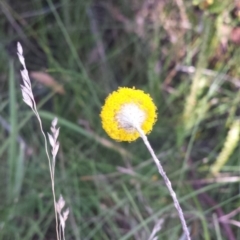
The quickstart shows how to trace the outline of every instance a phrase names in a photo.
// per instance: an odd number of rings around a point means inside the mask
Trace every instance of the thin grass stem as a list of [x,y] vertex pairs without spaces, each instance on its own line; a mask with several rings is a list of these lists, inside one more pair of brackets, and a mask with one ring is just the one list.
[[59,240],[58,221],[58,217],[56,208],[56,204],[55,189],[53,169],[51,165],[51,159],[48,152],[48,148],[47,139],[45,134],[43,130],[42,122],[37,109],[35,100],[33,96],[32,87],[27,68],[26,69],[25,59],[23,55],[23,51],[22,47],[20,43],[19,42],[17,46],[18,52],[18,56],[21,63],[23,67],[23,69],[21,72],[22,77],[24,85],[21,86],[23,95],[23,99],[26,104],[30,107],[36,116],[38,120],[40,127],[41,132],[44,138],[45,150],[48,159],[50,175],[51,181],[52,191],[54,203],[54,207],[56,224],[56,229],[57,239]]

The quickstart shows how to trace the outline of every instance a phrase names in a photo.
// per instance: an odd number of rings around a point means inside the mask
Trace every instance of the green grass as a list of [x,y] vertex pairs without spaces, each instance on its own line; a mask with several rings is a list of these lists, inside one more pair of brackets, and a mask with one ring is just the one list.
[[[158,8],[155,6],[146,10],[149,14],[141,33],[135,22],[136,16],[140,16],[143,1],[114,1],[115,9],[106,7],[112,1],[105,1],[105,5],[91,1],[41,0],[10,3],[4,0],[0,4],[2,11],[0,21],[0,143],[0,239],[43,239],[55,239],[55,228],[54,213],[48,164],[44,148],[44,142],[36,119],[29,108],[22,100],[20,85],[20,65],[16,57],[16,41],[22,42],[28,71],[48,72],[64,88],[65,94],[54,93],[51,88],[32,79],[34,93],[45,132],[49,131],[52,120],[56,115],[59,119],[60,133],[60,148],[57,158],[55,175],[56,196],[63,195],[71,212],[66,227],[66,239],[117,240],[147,239],[159,218],[165,220],[158,234],[158,239],[180,239],[182,228],[168,191],[146,149],[140,139],[132,143],[122,143],[112,141],[102,129],[99,115],[105,97],[119,86],[134,86],[148,92],[153,98],[158,108],[158,119],[149,139],[176,191],[194,240],[222,239],[231,240],[240,238],[240,229],[228,222],[223,226],[217,214],[221,211],[225,216],[239,207],[239,178],[232,182],[219,182],[227,177],[240,177],[240,148],[236,148],[219,174],[216,182],[206,182],[211,176],[209,170],[223,147],[231,123],[239,117],[239,47],[230,39],[223,50],[220,43],[223,27],[227,27],[231,30],[240,24],[240,20],[233,14],[235,5],[229,0],[223,8],[219,1],[205,9],[194,7],[191,1],[182,1],[190,24],[189,28],[182,28],[182,17],[175,1],[160,1],[158,22],[151,21],[151,17]],[[192,66],[196,69],[195,73],[185,72],[181,66]],[[103,44],[104,50],[101,56],[96,54],[98,44]],[[195,105],[187,106],[189,97],[195,101]],[[120,22],[119,13],[130,21]],[[229,228],[235,238],[230,239],[227,232]],[[202,68],[212,70],[211,74],[202,72]],[[204,78],[204,84],[199,87],[200,78]],[[231,218],[240,221],[239,214]],[[174,70],[176,66],[180,66],[181,70]],[[226,15],[228,20],[223,24]],[[197,185],[200,181],[206,184]]]

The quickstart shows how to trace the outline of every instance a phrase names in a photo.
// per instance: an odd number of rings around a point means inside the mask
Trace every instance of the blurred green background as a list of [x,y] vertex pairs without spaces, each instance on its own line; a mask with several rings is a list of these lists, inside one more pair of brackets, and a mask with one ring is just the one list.
[[[152,145],[172,183],[184,212],[193,240],[235,240],[240,239],[239,189],[240,171],[239,131],[240,71],[240,5],[238,1],[226,0],[107,0],[103,1],[77,0],[73,1],[63,0],[0,0],[0,170],[0,240],[56,239],[54,213],[50,179],[43,138],[36,118],[29,107],[22,101],[21,90],[20,64],[16,55],[16,42],[21,42],[33,87],[33,91],[45,132],[49,132],[51,121],[56,115],[59,119],[60,133],[59,137],[60,147],[56,162],[55,181],[57,199],[62,193],[71,212],[66,224],[66,239],[121,240],[147,240],[157,221],[162,221],[161,228],[156,235],[157,239],[185,240],[180,222],[168,191],[141,139],[131,143],[118,143],[110,139],[102,129],[99,116],[105,97],[119,86],[137,87],[150,94],[158,108],[158,120],[148,138]],[[214,172],[212,166],[218,167]]]

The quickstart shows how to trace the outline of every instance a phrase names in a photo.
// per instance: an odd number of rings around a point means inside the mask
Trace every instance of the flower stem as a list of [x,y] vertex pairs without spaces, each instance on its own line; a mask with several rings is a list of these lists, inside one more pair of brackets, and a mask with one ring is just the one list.
[[141,128],[135,126],[135,127],[139,133],[151,155],[157,167],[160,174],[163,178],[168,189],[171,195],[176,209],[179,215],[179,219],[180,218],[183,230],[185,232],[187,239],[187,240],[191,240],[189,231],[184,217],[183,212],[180,205],[178,200],[176,194],[173,189],[171,183],[164,170],[159,159],[158,159],[149,142],[146,136]]

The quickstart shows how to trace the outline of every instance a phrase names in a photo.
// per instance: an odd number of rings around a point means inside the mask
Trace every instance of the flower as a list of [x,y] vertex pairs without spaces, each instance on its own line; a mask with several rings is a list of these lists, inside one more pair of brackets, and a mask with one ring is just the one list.
[[144,93],[142,90],[138,90],[134,88],[120,87],[118,90],[113,92],[106,98],[105,103],[102,109],[100,116],[102,120],[102,125],[104,129],[110,137],[118,141],[133,141],[137,139],[140,135],[137,129],[138,127],[147,135],[152,129],[157,117],[156,108],[149,94]]
[[140,136],[150,153],[157,167],[160,174],[163,178],[168,189],[172,197],[180,218],[183,229],[188,240],[191,240],[189,231],[180,205],[177,198],[176,194],[173,189],[171,183],[166,174],[160,162],[150,144],[146,135],[145,134],[149,133],[152,129],[157,117],[156,111],[156,107],[153,102],[151,97],[147,94],[140,90],[123,87],[125,88],[120,88],[108,96],[100,114],[102,121],[102,125],[103,127],[110,137],[118,141],[134,141]]

